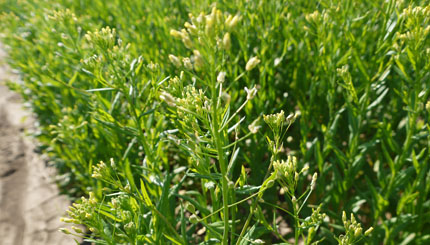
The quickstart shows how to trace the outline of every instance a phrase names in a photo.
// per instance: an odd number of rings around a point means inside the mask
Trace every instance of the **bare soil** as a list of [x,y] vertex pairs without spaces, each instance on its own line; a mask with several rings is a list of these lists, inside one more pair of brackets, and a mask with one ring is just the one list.
[[25,245],[29,244],[36,245],[59,245],[76,244],[71,236],[67,236],[57,230],[65,225],[59,221],[70,204],[66,197],[60,195],[57,187],[53,181],[55,170],[46,166],[40,155],[34,152],[35,144],[30,138],[24,135],[31,129],[34,122],[29,112],[22,109],[22,104],[19,96],[9,90],[3,83],[7,80],[17,81],[18,77],[12,73],[4,63],[5,54],[0,45],[0,245]]

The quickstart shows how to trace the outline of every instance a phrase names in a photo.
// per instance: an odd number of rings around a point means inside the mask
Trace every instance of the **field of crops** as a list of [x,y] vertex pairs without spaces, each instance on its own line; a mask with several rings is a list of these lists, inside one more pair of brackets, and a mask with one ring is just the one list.
[[10,66],[20,72],[22,83],[8,83],[10,88],[20,93],[37,117],[39,131],[34,135],[43,145],[41,150],[58,170],[58,186],[75,201],[63,222],[84,225],[61,231],[97,244],[400,244],[430,244],[430,1],[384,0],[275,0],[11,0],[1,0],[0,5],[0,25],[1,41],[8,49]]

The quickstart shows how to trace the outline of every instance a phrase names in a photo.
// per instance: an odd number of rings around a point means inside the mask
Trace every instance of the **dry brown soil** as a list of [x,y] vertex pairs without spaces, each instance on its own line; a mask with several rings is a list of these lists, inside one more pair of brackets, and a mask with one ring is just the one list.
[[60,196],[57,186],[53,182],[54,170],[45,166],[45,162],[34,151],[35,147],[34,141],[25,135],[32,127],[33,122],[30,113],[22,109],[22,104],[18,95],[8,90],[4,84],[5,80],[17,81],[18,77],[11,72],[4,62],[5,54],[0,45],[0,245],[57,245],[76,244],[71,236],[67,236],[59,232],[59,228],[65,226],[59,220],[70,203],[65,196]]

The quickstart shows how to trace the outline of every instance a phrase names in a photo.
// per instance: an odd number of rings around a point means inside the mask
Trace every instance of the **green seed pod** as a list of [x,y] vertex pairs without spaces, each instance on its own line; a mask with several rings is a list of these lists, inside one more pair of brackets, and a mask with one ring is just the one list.
[[194,215],[195,211],[195,206],[192,204],[188,202],[185,207],[185,209],[191,213],[193,213]]

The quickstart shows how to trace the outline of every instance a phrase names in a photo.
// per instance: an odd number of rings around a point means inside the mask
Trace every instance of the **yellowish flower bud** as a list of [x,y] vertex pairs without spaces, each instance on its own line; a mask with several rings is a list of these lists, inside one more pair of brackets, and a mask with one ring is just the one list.
[[226,19],[225,20],[225,25],[228,26],[233,18],[233,16],[232,15],[228,15]]
[[195,50],[193,51],[194,55],[194,66],[196,69],[197,70],[201,70],[203,68],[204,64],[203,58],[198,50]]
[[71,234],[71,233],[68,229],[64,228],[60,228],[59,231],[65,234]]
[[182,65],[180,60],[179,59],[179,58],[172,54],[171,53],[168,57],[169,59],[172,63],[172,64],[178,68],[182,66],[180,65]]
[[246,67],[246,71],[249,71],[256,67],[260,62],[261,61],[257,58],[259,57],[252,57],[247,63],[245,69]]
[[215,17],[211,15],[207,15],[206,18],[206,26],[205,26],[207,34],[208,33],[210,33],[213,28],[213,27],[215,24]]
[[81,231],[83,230],[77,227],[73,226],[71,227],[76,233],[80,233],[82,234],[85,232]]
[[362,232],[362,228],[361,227],[357,227],[359,228],[355,229],[354,235],[355,237],[359,237],[360,236]]
[[365,236],[369,236],[372,232],[373,231],[373,227],[370,227],[370,228],[366,230],[364,234]]
[[191,24],[188,22],[187,21],[184,25],[187,29],[192,35],[196,35],[198,31],[196,26],[192,24]]
[[186,37],[185,35],[182,39],[182,43],[183,42],[185,47],[189,49],[191,49],[193,45],[192,41],[191,40],[188,35]]
[[226,19],[225,24],[227,28],[232,29],[237,25],[240,20],[240,16],[238,15],[233,16],[235,17],[231,17],[231,15]]
[[188,57],[184,58],[182,60],[185,68],[189,70],[192,70],[193,68],[191,61]]
[[223,39],[223,46],[225,50],[230,50],[231,46],[231,42],[230,33],[227,32],[224,36]]
[[170,31],[170,35],[174,37],[174,38],[181,39],[182,37],[182,33],[176,30],[172,29]]

